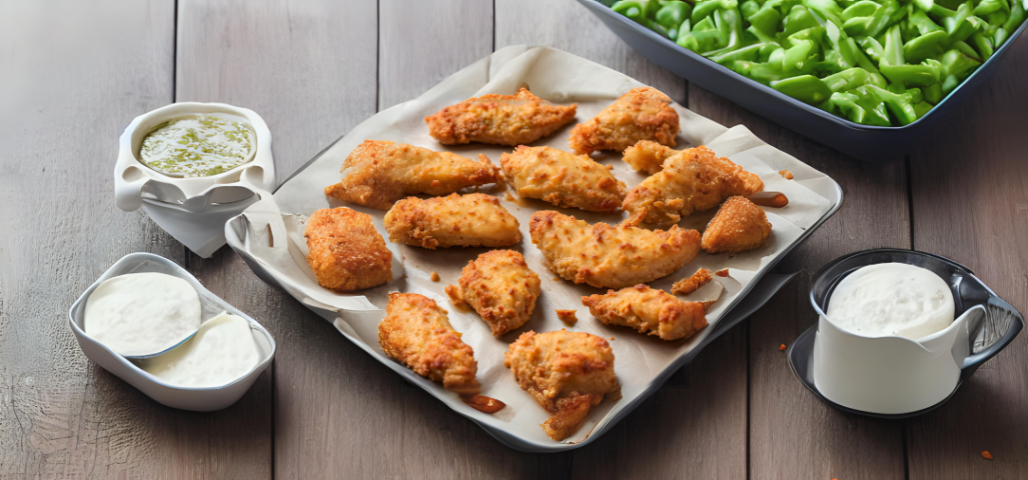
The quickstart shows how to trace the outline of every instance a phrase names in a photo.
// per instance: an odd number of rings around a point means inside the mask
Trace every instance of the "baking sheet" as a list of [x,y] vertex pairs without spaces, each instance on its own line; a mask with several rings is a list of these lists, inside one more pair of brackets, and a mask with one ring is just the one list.
[[[555,103],[578,103],[576,123],[589,119],[625,92],[642,84],[624,75],[584,59],[548,47],[507,47],[451,76],[415,100],[392,107],[363,122],[286,183],[271,198],[262,200],[243,212],[248,224],[242,248],[291,294],[330,321],[369,352],[464,415],[536,446],[556,445],[538,426],[550,415],[518,387],[502,360],[508,345],[524,331],[546,332],[563,328],[592,333],[608,339],[616,357],[615,372],[622,386],[622,400],[607,399],[592,411],[582,429],[563,443],[578,444],[643,393],[674,360],[694,350],[757,277],[832,210],[837,185],[828,177],[758,139],[743,126],[727,128],[674,104],[681,118],[677,149],[705,145],[761,177],[767,190],[786,193],[791,203],[783,209],[764,208],[774,229],[766,247],[732,256],[701,254],[677,272],[650,284],[655,288],[670,289],[671,284],[703,267],[714,271],[729,268],[729,278],[715,277],[725,291],[708,312],[710,326],[689,340],[668,342],[623,328],[601,325],[581,303],[581,297],[606,291],[561,280],[544,266],[541,252],[531,244],[528,226],[530,216],[538,210],[556,210],[590,222],[620,223],[625,213],[603,214],[557,208],[540,200],[518,199],[514,191],[498,186],[484,186],[479,191],[493,195],[519,220],[524,240],[512,248],[523,253],[531,269],[541,276],[543,293],[528,324],[497,339],[475,312],[454,308],[442,289],[457,281],[462,268],[486,248],[459,248],[430,250],[389,243],[394,256],[394,279],[388,284],[353,295],[340,295],[319,286],[305,259],[304,220],[317,209],[344,206],[370,214],[380,232],[388,239],[381,222],[385,213],[324,197],[323,188],[340,180],[339,166],[354,147],[366,139],[398,141],[437,150],[447,150],[474,159],[481,152],[498,165],[500,154],[512,148],[480,145],[445,147],[429,136],[423,118],[448,105],[485,93],[512,94],[524,83],[537,95]],[[436,300],[448,312],[451,324],[474,350],[484,394],[502,400],[508,407],[491,416],[464,406],[458,396],[416,375],[385,356],[377,342],[377,327],[392,291],[420,293]],[[599,163],[613,166],[613,173],[631,188],[646,177],[630,169],[616,153],[593,156]],[[571,125],[534,144],[569,150],[567,141]],[[701,230],[716,211],[711,210],[682,220],[681,226]],[[568,328],[553,312],[556,308],[578,310],[578,324]],[[708,285],[685,299],[699,300],[716,287]],[[795,178],[787,181],[777,172],[789,169]],[[439,273],[440,282],[430,281],[431,272]]]

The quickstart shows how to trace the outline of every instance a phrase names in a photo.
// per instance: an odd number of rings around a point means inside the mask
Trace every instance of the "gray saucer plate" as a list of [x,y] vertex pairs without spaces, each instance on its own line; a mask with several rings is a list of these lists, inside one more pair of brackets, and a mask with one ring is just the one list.
[[949,283],[953,292],[956,316],[960,315],[973,306],[985,305],[986,316],[972,331],[970,337],[972,355],[965,360],[957,386],[946,399],[925,409],[901,414],[882,414],[852,409],[829,400],[820,393],[814,383],[813,372],[814,339],[817,329],[816,324],[801,334],[786,351],[790,367],[801,383],[816,396],[829,405],[846,412],[884,419],[902,419],[921,415],[937,408],[950,399],[964,382],[984,363],[1004,349],[1023,329],[1024,323],[1022,315],[1012,306],[998,296],[966,267],[941,256],[906,249],[875,249],[850,254],[839,258],[826,265],[814,276],[810,297],[816,311],[823,311],[834,288],[842,278],[859,268],[867,265],[891,262],[911,264],[932,270]]

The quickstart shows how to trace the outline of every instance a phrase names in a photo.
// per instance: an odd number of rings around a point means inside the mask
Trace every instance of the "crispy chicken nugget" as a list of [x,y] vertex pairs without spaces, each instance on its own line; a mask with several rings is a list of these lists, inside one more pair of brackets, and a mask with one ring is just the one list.
[[441,382],[445,388],[462,395],[479,394],[480,386],[476,379],[477,365],[472,348],[461,341],[461,334],[455,331],[449,323],[446,310],[439,307],[435,301],[419,294],[390,292],[385,318],[379,325],[379,342],[386,354],[402,363],[420,375],[436,382]]
[[598,150],[612,150],[620,152],[642,140],[652,140],[664,145],[675,146],[675,138],[679,131],[679,117],[676,111],[670,106],[671,100],[668,96],[651,87],[642,87],[633,89],[619,98],[591,120],[577,125],[572,129],[569,140],[570,146],[575,153],[586,155]]
[[305,235],[309,252],[307,259],[321,286],[340,292],[347,292],[369,288],[389,282],[392,278],[391,265],[392,256],[380,234],[376,231],[369,215],[341,207],[333,209],[322,209],[313,213],[307,221]]
[[544,408],[553,415],[541,425],[549,437],[556,441],[562,441],[577,431],[592,407],[598,405],[608,394],[620,396],[620,387],[614,373],[614,355],[607,341],[600,337],[582,332],[570,332],[563,330],[537,334],[533,331],[525,332],[511,345],[505,355],[505,366],[511,369],[521,388],[527,392]]
[[490,94],[469,99],[457,104],[449,106],[426,118],[430,135],[441,143],[447,145],[465,144],[473,142],[513,146],[531,143],[554,132],[574,119],[577,105],[563,106],[554,105],[534,95],[526,88],[520,88],[515,96]]
[[652,175],[661,171],[665,160],[679,153],[679,151],[650,140],[641,140],[634,145],[626,149],[623,153],[623,160],[636,171],[644,171]]
[[625,196],[626,187],[624,183],[617,180],[606,167],[583,155],[576,155],[546,146],[536,147],[519,146],[512,154],[502,153],[500,162],[505,178],[511,182],[520,196],[541,199],[560,207],[573,207],[592,212],[610,212],[618,209]]
[[699,251],[700,234],[694,230],[684,230],[675,225],[668,231],[657,230],[653,231],[621,224],[615,228],[603,222],[591,225],[584,221],[552,211],[542,211],[534,214],[529,222],[532,241],[542,252],[550,268],[561,277],[576,283],[586,283],[595,287],[621,288],[651,281],[671,274],[695,258]]
[[722,205],[703,233],[701,241],[701,248],[708,253],[712,254],[723,253],[735,253],[755,249],[763,245],[770,235],[772,227],[764,211],[748,199],[738,196],[733,196]]
[[391,241],[430,249],[461,246],[506,247],[517,243],[522,239],[517,219],[501,206],[497,198],[480,193],[463,195],[453,194],[448,196],[423,199],[412,197],[399,201],[385,215],[384,224]]
[[737,195],[747,196],[763,190],[763,183],[758,176],[746,171],[726,158],[717,157],[714,152],[704,146],[684,150],[668,159],[663,163],[663,170],[647,178],[629,192],[622,206],[630,215],[626,223],[633,225],[644,223],[660,228],[665,228],[680,221],[681,217],[690,215],[694,212],[708,210],[715,207],[730,196]]
[[326,196],[376,209],[387,210],[398,200],[410,195],[423,194],[435,196],[446,195],[468,187],[495,183],[499,177],[499,170],[483,155],[479,155],[480,160],[476,161],[448,152],[438,152],[406,144],[399,144],[389,141],[366,140],[349,154],[342,166],[343,178],[339,183],[324,188]]
[[537,274],[529,269],[521,253],[510,250],[492,250],[480,255],[465,266],[457,285],[448,285],[445,290],[447,294],[456,305],[469,304],[491,328],[493,335],[500,336],[525,324],[534,310],[536,302],[541,293],[540,280]]
[[582,297],[582,303],[589,308],[591,313],[604,324],[626,326],[668,341],[689,338],[701,329],[707,326],[704,303],[692,302],[679,299],[664,291],[640,284],[635,286],[618,290],[610,290],[607,294]]

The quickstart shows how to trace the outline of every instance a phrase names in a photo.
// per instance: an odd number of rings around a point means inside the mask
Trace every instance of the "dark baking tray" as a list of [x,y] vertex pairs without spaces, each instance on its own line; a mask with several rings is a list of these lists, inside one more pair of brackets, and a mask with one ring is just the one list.
[[871,162],[888,162],[902,158],[915,147],[918,140],[979,87],[994,75],[1001,59],[1026,28],[1025,21],[989,59],[925,116],[909,125],[898,127],[885,127],[861,125],[836,116],[783,94],[770,87],[745,77],[678,45],[667,38],[615,12],[599,0],[578,0],[626,43],[658,65],[703,88],[728,99],[749,110],[818,142],[861,160]]

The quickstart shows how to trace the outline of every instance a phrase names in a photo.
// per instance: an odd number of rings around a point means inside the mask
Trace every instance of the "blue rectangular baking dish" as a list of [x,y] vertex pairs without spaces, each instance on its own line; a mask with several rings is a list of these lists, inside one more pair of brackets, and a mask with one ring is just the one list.
[[1001,59],[1028,26],[1025,21],[991,57],[925,116],[909,125],[898,127],[885,127],[861,125],[836,116],[783,94],[770,87],[736,73],[687,49],[641,25],[613,11],[606,4],[611,0],[578,0],[626,43],[652,61],[694,84],[728,99],[749,110],[820,143],[863,161],[881,163],[902,158],[916,146],[916,142],[940,120],[953,110],[975,90],[993,76]]

